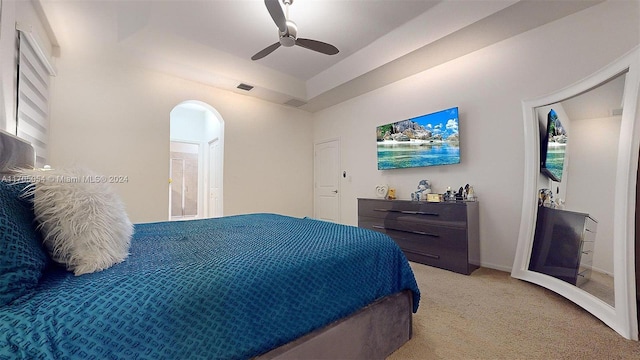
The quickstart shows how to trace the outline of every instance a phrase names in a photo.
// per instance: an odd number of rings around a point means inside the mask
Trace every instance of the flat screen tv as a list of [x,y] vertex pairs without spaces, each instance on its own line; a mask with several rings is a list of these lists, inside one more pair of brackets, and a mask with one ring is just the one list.
[[567,139],[568,140],[566,131],[558,117],[557,113],[552,108],[547,115],[546,128],[545,133],[541,135],[540,152],[540,171],[545,175],[554,181],[559,182],[562,180],[563,170],[565,159]]
[[448,109],[384,125],[377,127],[377,161],[379,170],[455,164],[460,163],[459,128],[458,107]]

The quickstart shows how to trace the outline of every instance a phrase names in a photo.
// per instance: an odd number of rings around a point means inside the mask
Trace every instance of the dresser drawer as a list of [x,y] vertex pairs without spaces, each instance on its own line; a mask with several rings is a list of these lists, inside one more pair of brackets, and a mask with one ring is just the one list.
[[594,242],[596,238],[596,234],[595,229],[590,230],[586,229],[585,229],[583,237],[583,240],[586,242]]
[[375,218],[361,218],[359,222],[359,227],[366,228],[385,233],[395,239],[407,237],[408,238],[422,239],[423,242],[432,242],[436,240],[440,240],[446,244],[457,244],[454,246],[466,249],[467,245],[467,236],[466,229],[452,227],[436,226],[417,226],[414,224],[409,224],[398,222],[385,220],[381,221]]
[[423,224],[418,222],[402,221],[384,219],[382,224],[384,228],[400,233],[406,233],[423,236],[431,238],[436,238],[445,239],[448,241],[455,241],[463,243],[466,243],[466,229],[464,228],[446,226],[442,226],[430,224]]
[[387,234],[394,240],[403,251],[409,260],[468,274],[468,244],[466,236],[466,229],[432,226],[427,229],[414,229],[410,230],[402,224],[383,222],[375,218],[360,218],[359,227],[367,228]]
[[584,220],[584,231],[581,249],[580,261],[578,269],[578,273],[576,279],[576,286],[580,287],[588,281],[590,280],[592,271],[593,258],[596,234],[597,230],[597,222],[589,216],[586,216]]
[[594,234],[597,232],[597,223],[594,219],[589,216],[585,217],[585,230]]
[[468,275],[479,267],[478,208],[478,202],[459,202],[433,203],[402,200],[358,199],[358,226],[387,234],[397,243],[409,260],[420,263],[453,271]]
[[464,204],[454,203],[433,203],[397,200],[393,201],[381,201],[370,199],[359,199],[358,216],[365,216],[381,218],[388,218],[399,219],[414,218],[418,221],[455,222],[460,222],[463,227],[467,220],[467,211]]
[[580,267],[580,271],[577,275],[576,282],[576,286],[580,287],[584,284],[590,279],[592,271],[590,267],[586,268]]
[[420,262],[424,264],[454,271],[465,274],[469,274],[469,266],[467,258],[466,245],[455,241],[447,241],[444,239],[426,239],[417,235],[404,234],[397,236],[395,230],[389,230],[387,233],[394,238],[409,260]]
[[580,260],[580,265],[591,265],[592,263],[594,251],[594,247],[595,243],[592,241],[584,241],[582,244]]

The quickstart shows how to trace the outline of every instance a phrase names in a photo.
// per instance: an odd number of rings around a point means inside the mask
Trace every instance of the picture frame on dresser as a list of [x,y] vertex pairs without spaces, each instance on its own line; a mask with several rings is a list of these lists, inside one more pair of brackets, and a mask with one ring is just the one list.
[[399,245],[408,260],[468,275],[480,266],[479,237],[479,203],[466,201],[433,202],[402,200],[394,200],[358,198],[358,226],[387,234]]

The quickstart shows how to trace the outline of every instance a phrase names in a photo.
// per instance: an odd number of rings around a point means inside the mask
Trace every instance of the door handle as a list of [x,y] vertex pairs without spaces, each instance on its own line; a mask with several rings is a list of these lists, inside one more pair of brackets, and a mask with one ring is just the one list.
[[338,193],[338,190],[333,190],[332,192],[336,194]]

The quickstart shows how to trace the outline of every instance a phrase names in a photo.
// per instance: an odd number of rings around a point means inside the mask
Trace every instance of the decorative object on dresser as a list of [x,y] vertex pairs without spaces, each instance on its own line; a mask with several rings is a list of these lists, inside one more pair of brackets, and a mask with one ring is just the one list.
[[466,184],[465,189],[465,199],[468,201],[475,201],[476,199],[475,193],[473,187],[468,184]]
[[590,279],[592,262],[597,226],[597,221],[587,214],[583,213],[557,209],[542,206],[538,208],[538,213],[529,270],[546,274],[580,287]]
[[388,235],[395,240],[409,260],[441,268],[468,275],[479,267],[479,202],[444,202],[438,203],[397,200],[392,201],[377,199],[369,199],[359,198],[358,203],[358,226],[371,229]]
[[376,191],[376,196],[383,199],[386,198],[388,192],[388,188],[389,189],[387,185],[377,185],[375,189]]
[[387,199],[390,200],[395,200],[396,198],[396,192],[395,188],[389,188],[388,190]]
[[421,180],[418,185],[417,187],[417,191],[413,193],[411,193],[411,199],[415,201],[422,201],[426,200],[427,196],[427,195],[431,193],[431,184],[429,180]]
[[555,207],[554,197],[553,192],[549,189],[543,188],[538,190],[538,206],[543,206],[552,208]]

